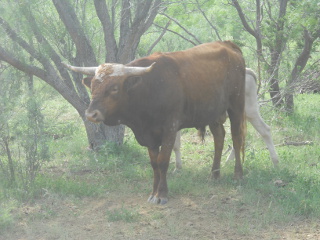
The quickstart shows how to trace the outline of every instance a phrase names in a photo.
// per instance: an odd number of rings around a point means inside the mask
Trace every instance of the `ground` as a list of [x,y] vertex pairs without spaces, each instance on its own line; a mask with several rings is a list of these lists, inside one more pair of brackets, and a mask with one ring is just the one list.
[[[145,195],[129,194],[106,193],[105,197],[74,199],[67,198],[63,199],[48,193],[41,199],[31,204],[26,204],[17,210],[16,215],[20,216],[15,226],[0,237],[1,240],[43,240],[66,239],[139,239],[143,240],[172,239],[225,239],[229,240],[272,239],[320,239],[320,221],[317,222],[297,219],[283,225],[269,224],[267,228],[258,227],[261,223],[250,222],[250,214],[255,214],[250,210],[250,206],[243,206],[239,205],[237,197],[234,193],[224,193],[201,198],[189,196],[177,196],[171,197],[169,203],[163,206],[147,203]],[[234,206],[238,208],[235,212]]]
[[[209,239],[230,240],[320,240],[320,219],[305,216],[289,215],[280,217],[283,206],[275,203],[271,197],[264,201],[249,201],[242,198],[254,199],[249,193],[239,193],[233,185],[210,183],[205,191],[196,191],[202,187],[203,180],[196,180],[191,177],[200,175],[206,178],[212,163],[212,150],[205,145],[212,146],[207,136],[206,143],[201,144],[195,132],[191,139],[184,139],[185,149],[183,163],[183,176],[176,176],[172,174],[173,166],[171,166],[169,176],[169,202],[163,206],[148,203],[147,200],[152,181],[148,174],[143,174],[140,178],[138,171],[144,171],[144,164],[138,165],[145,162],[147,170],[151,171],[148,161],[146,152],[141,153],[135,148],[129,151],[132,162],[128,168],[120,170],[125,164],[121,161],[112,161],[108,159],[108,168],[86,167],[86,153],[81,154],[80,161],[73,160],[79,165],[73,172],[68,165],[68,155],[61,155],[63,163],[56,164],[45,170],[47,175],[51,171],[56,179],[67,176],[81,178],[81,183],[89,182],[91,184],[106,181],[108,173],[113,182],[116,177],[116,186],[109,191],[103,189],[103,193],[96,197],[74,197],[69,194],[61,194],[45,189],[39,197],[14,209],[11,214],[16,217],[12,226],[0,233],[0,240],[113,240],[161,240],[205,240]],[[247,158],[245,164],[255,161],[261,161],[257,172],[261,178],[268,179],[260,185],[267,189],[270,184],[275,185],[280,189],[290,188],[285,180],[297,177],[294,170],[303,176],[318,176],[319,170],[317,144],[313,149],[310,145],[303,150],[288,149],[277,149],[281,156],[281,161],[283,170],[279,176],[284,178],[268,178],[264,177],[272,172],[268,153],[263,143],[256,147],[258,136],[252,134],[247,137]],[[233,167],[222,167],[222,182],[232,175]],[[284,128],[272,129],[275,134],[286,132],[287,123]],[[309,186],[295,179],[290,187],[296,187],[296,182],[301,186]],[[314,194],[309,196],[319,200],[317,187]],[[126,179],[124,184],[119,185],[124,175],[130,175]],[[78,147],[68,147],[68,143],[64,142],[59,147],[66,145],[70,150]],[[309,154],[306,161],[300,161],[305,154]],[[258,179],[256,173],[249,183]],[[306,126],[316,121],[310,118]],[[250,192],[258,195],[259,189]],[[122,152],[118,158],[126,158]],[[318,107],[318,98],[313,106]],[[201,164],[207,165],[204,172]],[[259,196],[267,196],[266,191]],[[315,187],[318,181],[311,182]],[[199,156],[205,160],[198,161]],[[245,179],[250,177],[247,172]],[[263,150],[258,155],[259,148]],[[180,183],[177,179],[183,179]]]

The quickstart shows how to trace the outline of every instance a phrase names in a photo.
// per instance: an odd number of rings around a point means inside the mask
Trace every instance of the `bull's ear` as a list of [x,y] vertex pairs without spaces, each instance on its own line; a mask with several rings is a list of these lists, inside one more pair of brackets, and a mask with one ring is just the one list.
[[123,86],[124,91],[128,92],[132,90],[136,87],[142,82],[142,78],[139,76],[133,76],[131,77],[127,77],[129,78],[125,79]]
[[82,82],[83,84],[89,88],[91,88],[91,85],[92,77],[87,77],[83,79]]

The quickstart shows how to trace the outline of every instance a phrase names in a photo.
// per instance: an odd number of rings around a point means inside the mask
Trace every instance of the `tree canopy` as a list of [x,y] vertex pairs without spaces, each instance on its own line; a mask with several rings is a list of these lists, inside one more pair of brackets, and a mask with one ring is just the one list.
[[122,143],[124,127],[108,127],[101,124],[97,126],[85,120],[85,110],[89,102],[89,94],[81,82],[82,75],[74,73],[69,73],[61,63],[65,61],[78,66],[95,66],[102,62],[108,61],[126,63],[134,59],[135,53],[142,35],[149,28],[161,7],[162,0],[146,1],[104,1],[96,0],[92,2],[84,1],[30,1],[22,0],[18,1],[4,1],[1,10],[2,14],[0,18],[2,41],[0,48],[0,60],[4,61],[28,75],[32,75],[52,86],[60,94],[76,109],[83,120],[86,128],[89,142],[93,149],[107,140]]

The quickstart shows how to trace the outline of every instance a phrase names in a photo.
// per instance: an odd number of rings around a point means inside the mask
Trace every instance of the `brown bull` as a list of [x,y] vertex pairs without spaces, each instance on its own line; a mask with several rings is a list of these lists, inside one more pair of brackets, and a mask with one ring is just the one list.
[[82,82],[91,89],[92,100],[86,112],[87,119],[97,123],[102,122],[108,125],[124,124],[131,128],[139,144],[147,147],[154,173],[153,190],[148,200],[150,202],[163,204],[167,202],[168,191],[166,178],[170,157],[174,144],[177,131],[181,129],[194,127],[203,131],[208,124],[214,137],[215,147],[214,162],[212,168],[212,176],[217,179],[220,175],[220,163],[225,133],[221,117],[228,113],[231,123],[231,129],[236,161],[235,166],[235,178],[239,179],[243,176],[240,154],[244,144],[244,129],[245,125],[244,104],[245,78],[245,63],[240,49],[233,42],[226,41],[203,44],[184,51],[168,53],[156,53],[149,56],[135,60],[125,65],[109,63],[103,64],[97,67],[87,68],[66,65],[69,69],[91,76]]

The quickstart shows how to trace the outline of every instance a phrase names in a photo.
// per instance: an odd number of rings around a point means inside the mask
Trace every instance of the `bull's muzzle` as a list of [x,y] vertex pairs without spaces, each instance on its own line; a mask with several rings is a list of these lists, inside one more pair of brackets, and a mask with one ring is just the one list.
[[104,120],[103,116],[99,110],[94,110],[90,111],[86,110],[85,115],[87,119],[88,120],[92,122],[97,123],[102,122]]

